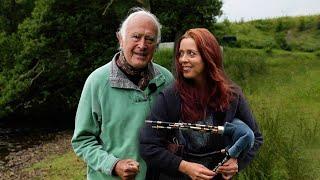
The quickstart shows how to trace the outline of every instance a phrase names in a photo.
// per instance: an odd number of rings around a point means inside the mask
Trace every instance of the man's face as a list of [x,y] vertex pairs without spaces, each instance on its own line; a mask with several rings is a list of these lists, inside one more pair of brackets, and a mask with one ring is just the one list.
[[118,39],[121,47],[124,53],[124,55],[128,63],[133,67],[137,69],[145,68],[152,59],[157,43],[157,28],[154,22],[150,17],[141,15],[137,15],[131,19],[128,23],[127,28],[125,31],[125,38],[118,35]]

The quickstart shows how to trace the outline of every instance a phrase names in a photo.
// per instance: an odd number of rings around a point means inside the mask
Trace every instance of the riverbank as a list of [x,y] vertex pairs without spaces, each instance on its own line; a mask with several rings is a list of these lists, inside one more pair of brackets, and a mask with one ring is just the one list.
[[17,179],[35,179],[32,177],[41,177],[42,170],[25,171],[25,169],[30,167],[34,164],[43,160],[50,156],[55,155],[61,155],[71,150],[70,142],[72,135],[72,130],[66,130],[64,131],[57,132],[49,136],[53,136],[48,140],[44,141],[37,145],[15,152],[10,152],[5,158],[6,163],[1,165],[0,172],[0,180]]

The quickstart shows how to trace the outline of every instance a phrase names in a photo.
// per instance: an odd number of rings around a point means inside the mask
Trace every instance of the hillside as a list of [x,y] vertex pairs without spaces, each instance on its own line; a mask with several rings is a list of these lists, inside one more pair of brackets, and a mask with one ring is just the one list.
[[[276,18],[274,19],[256,20],[247,22],[243,22],[231,23],[227,20],[212,26],[211,30],[219,37],[220,41],[223,45],[245,48],[270,49],[280,49],[292,51],[296,51],[311,52],[320,51],[320,15],[315,15],[311,16],[287,17]],[[222,40],[225,35],[230,36],[236,36],[237,40],[238,41],[229,43]]]

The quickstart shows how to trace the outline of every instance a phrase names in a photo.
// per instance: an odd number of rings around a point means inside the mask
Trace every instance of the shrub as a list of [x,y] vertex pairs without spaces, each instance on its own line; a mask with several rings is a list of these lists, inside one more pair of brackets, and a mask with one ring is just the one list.
[[280,33],[276,33],[275,36],[275,40],[280,47],[281,49],[291,51],[291,47],[288,43],[287,41],[285,32],[278,32]]
[[292,18],[288,17],[284,17],[276,19],[276,22],[275,31],[278,32],[284,31],[294,27],[295,26],[295,22]]
[[310,29],[312,29],[315,25],[315,19],[312,17],[313,18],[309,17],[308,18],[304,16],[300,17],[299,17],[298,21],[299,20],[298,30],[300,31],[304,31]]
[[274,26],[273,22],[270,20],[256,20],[251,22],[255,27],[256,28],[262,31],[269,32],[272,30],[273,30]]
[[265,49],[265,52],[270,55],[273,53],[272,48],[271,46],[267,46]]
[[317,20],[317,26],[316,24],[317,29],[320,29],[320,14],[319,16],[318,14],[317,18],[316,22]]
[[300,17],[299,19],[299,23],[298,30],[300,31],[304,31],[306,29],[306,25],[305,18],[304,17]]
[[174,73],[174,69],[175,63],[174,65],[173,49],[169,48],[166,48],[162,49],[158,49],[154,55],[154,57],[155,63],[159,64],[164,67],[170,71]]

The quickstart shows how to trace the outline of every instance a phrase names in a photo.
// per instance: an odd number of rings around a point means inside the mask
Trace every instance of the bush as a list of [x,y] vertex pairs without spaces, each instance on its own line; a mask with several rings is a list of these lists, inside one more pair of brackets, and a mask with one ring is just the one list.
[[275,31],[278,32],[289,30],[289,29],[294,27],[295,26],[295,22],[292,18],[288,17],[284,17],[282,18],[278,18],[276,21]]
[[278,32],[280,33],[276,33],[275,36],[275,40],[280,47],[281,49],[291,51],[291,47],[288,43],[286,37],[286,33],[284,32]]
[[154,57],[155,63],[156,63],[164,67],[173,73],[175,72],[174,65],[175,67],[173,53],[173,49],[169,48],[165,48],[163,49],[158,49],[154,55]]
[[318,14],[317,18],[316,22],[317,20],[317,26],[316,24],[317,29],[320,29],[320,14],[319,16]]
[[299,17],[298,21],[299,20],[298,30],[301,31],[303,31],[314,28],[315,24],[315,22],[314,18],[308,17],[310,18],[308,18],[304,16],[300,17]]
[[268,46],[264,49],[267,54],[271,55],[273,53],[272,48],[273,47]]
[[273,30],[274,26],[274,23],[270,20],[255,20],[251,22],[255,27],[256,28],[260,30],[265,32],[269,32]]
[[0,3],[0,32],[2,31],[7,33],[10,34],[16,32],[19,24],[26,18],[30,16],[33,8],[34,8],[34,0],[18,0],[20,1],[12,0],[1,0]]
[[210,30],[221,44],[222,45],[223,45],[223,41],[222,40],[223,36],[227,35],[228,34],[234,34],[234,31],[233,33],[231,27],[231,23],[228,19],[224,19],[222,23],[212,23],[208,29]]
[[299,19],[299,23],[298,30],[300,31],[304,31],[306,29],[306,25],[305,18],[304,17],[300,17]]

